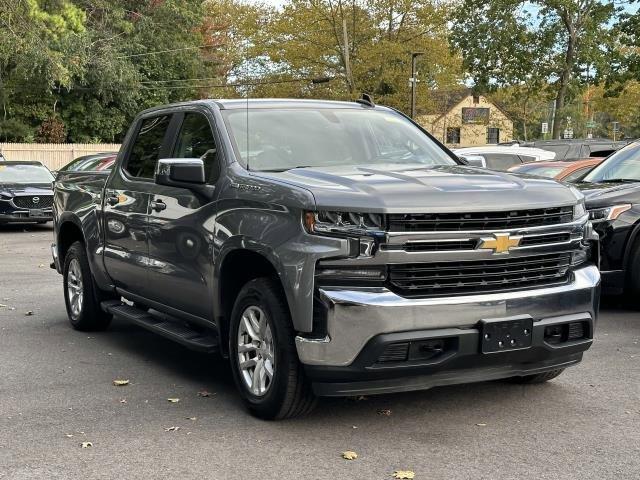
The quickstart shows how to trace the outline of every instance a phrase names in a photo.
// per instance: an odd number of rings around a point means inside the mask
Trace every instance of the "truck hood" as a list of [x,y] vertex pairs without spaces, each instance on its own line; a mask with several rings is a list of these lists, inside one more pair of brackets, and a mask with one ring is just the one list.
[[264,178],[269,178],[304,188],[312,192],[318,209],[327,209],[365,211],[376,213],[401,213],[475,211],[526,209],[575,204],[578,199],[570,189],[551,179],[521,176],[461,165],[428,167],[412,165],[406,166],[384,165],[375,167],[361,166],[298,168],[282,172],[254,172]]
[[619,203],[640,203],[640,182],[619,183],[613,182],[589,183],[585,182],[575,184],[585,196],[585,203],[587,208],[594,208],[610,206]]

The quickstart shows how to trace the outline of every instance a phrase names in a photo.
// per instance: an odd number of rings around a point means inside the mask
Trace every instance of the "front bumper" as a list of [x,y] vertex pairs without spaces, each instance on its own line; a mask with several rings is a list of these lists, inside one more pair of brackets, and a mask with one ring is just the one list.
[[[497,319],[525,315],[532,316],[534,323],[534,340],[549,322],[563,323],[578,318],[588,322],[592,332],[599,305],[600,276],[596,266],[588,265],[574,271],[573,282],[562,286],[493,294],[421,299],[406,299],[382,287],[351,289],[328,288],[320,290],[321,299],[328,306],[327,321],[328,335],[322,339],[295,337],[298,355],[312,379],[316,380],[316,392],[325,395],[340,395],[355,391],[371,393],[425,388],[429,386],[482,380],[534,373],[577,363],[591,343],[591,338],[577,344],[548,348],[543,342],[523,351],[486,355],[479,353],[479,322],[484,319]],[[419,379],[419,375],[425,371],[417,366],[413,370],[402,365],[395,365],[384,369],[384,374],[363,358],[368,355],[366,346],[382,336],[401,332],[409,338],[421,339],[444,334],[459,337],[460,348],[453,356],[433,370],[428,369],[428,378]],[[324,388],[319,384],[345,380],[384,382],[384,387],[371,386]],[[481,368],[475,368],[465,371],[465,366],[482,365],[488,357],[498,360]],[[457,362],[463,356],[467,356],[465,362]],[[400,370],[405,377],[398,377]]]
[[0,214],[0,223],[26,223],[47,222],[53,220],[53,214],[51,210],[43,212],[43,215],[31,216],[28,211],[17,211],[10,213]]

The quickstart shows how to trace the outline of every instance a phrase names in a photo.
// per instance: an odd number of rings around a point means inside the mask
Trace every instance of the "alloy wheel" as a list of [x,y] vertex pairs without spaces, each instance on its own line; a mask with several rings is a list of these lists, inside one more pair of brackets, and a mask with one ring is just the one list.
[[82,274],[79,262],[76,258],[70,260],[67,278],[67,289],[69,305],[70,307],[72,316],[76,318],[81,314],[83,303],[83,285]]
[[238,326],[237,339],[238,365],[245,387],[255,396],[264,396],[272,385],[275,368],[275,346],[271,326],[268,317],[262,309],[256,306],[249,306],[243,312]]

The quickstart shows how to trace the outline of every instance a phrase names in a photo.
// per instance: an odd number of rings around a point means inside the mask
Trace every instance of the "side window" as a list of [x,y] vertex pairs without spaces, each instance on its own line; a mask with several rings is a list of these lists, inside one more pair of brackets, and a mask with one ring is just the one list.
[[220,168],[217,149],[211,127],[207,119],[203,114],[190,112],[185,114],[183,122],[177,139],[173,157],[178,158],[201,158],[204,162],[206,177],[208,183],[214,183],[218,177]]
[[125,166],[125,170],[133,177],[146,178],[153,178],[157,161],[158,161],[166,132],[170,121],[170,115],[155,117],[144,119],[141,124],[139,131],[135,140],[128,160]]

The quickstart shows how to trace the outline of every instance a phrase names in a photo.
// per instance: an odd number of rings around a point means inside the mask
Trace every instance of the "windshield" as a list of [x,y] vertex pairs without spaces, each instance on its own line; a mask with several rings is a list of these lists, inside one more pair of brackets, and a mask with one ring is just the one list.
[[233,140],[236,153],[244,165],[255,171],[282,171],[297,167],[312,167],[385,164],[455,165],[455,161],[439,146],[411,122],[394,113],[370,110],[310,108],[306,109],[267,109],[231,110],[224,111],[225,118]]
[[606,160],[593,169],[588,175],[584,177],[583,181],[593,183],[621,180],[640,181],[640,143],[634,143],[624,147],[613,154]]
[[50,183],[54,180],[53,176],[46,167],[39,165],[20,164],[10,165],[2,163],[4,164],[0,164],[0,183],[11,184],[23,184],[46,183]]

